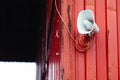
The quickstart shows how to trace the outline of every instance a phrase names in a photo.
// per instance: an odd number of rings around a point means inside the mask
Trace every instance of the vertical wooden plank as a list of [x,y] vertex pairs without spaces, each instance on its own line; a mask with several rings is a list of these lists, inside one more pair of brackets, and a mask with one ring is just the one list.
[[[66,27],[63,23],[62,28],[62,36],[61,40],[62,38],[61,46],[62,50],[61,51],[62,55],[61,56],[61,62],[62,70],[61,68],[62,73],[61,71],[62,77],[61,75],[61,80],[67,80],[68,79],[69,80],[70,78],[70,71],[69,73],[70,67],[70,61],[69,48],[69,37],[68,39],[69,36],[67,32],[64,27]],[[62,1],[61,6],[61,13],[64,20],[64,24],[65,22],[67,26],[68,26],[67,22],[68,24],[67,11],[68,1],[64,0],[60,0]],[[68,30],[68,27],[67,28]]]
[[[96,45],[95,38],[94,36],[92,43],[92,44],[90,48],[90,49],[87,50],[86,55],[86,80],[96,80]],[[93,11],[94,13],[94,6],[95,0],[86,0],[85,3],[85,9],[89,9]],[[95,15],[94,14],[94,16],[95,16]]]
[[117,31],[116,16],[116,0],[112,1],[114,0],[107,0],[107,20],[109,21],[107,21],[109,33],[108,38],[108,69],[109,73],[108,71],[109,75],[109,79],[112,80],[118,80],[118,53],[117,49],[118,51],[117,46]]
[[61,71],[62,77],[60,77],[64,80],[75,80],[75,53],[73,41],[70,35],[75,36],[73,35],[74,33],[74,11],[73,13],[74,7],[74,0],[62,0],[61,7],[61,11],[62,17],[61,22],[62,20],[62,36],[61,41],[62,39],[61,44],[61,54],[62,52],[61,59],[61,63],[62,73]]
[[[75,53],[76,51],[76,80],[85,80],[86,76],[85,71],[85,53],[82,53],[76,50]],[[78,13],[82,10],[84,10],[84,6],[85,6],[84,4],[84,0],[75,0],[75,22],[77,22]],[[77,33],[78,35],[77,26],[75,23],[76,28],[75,31],[75,35],[76,39],[78,37]]]
[[55,20],[53,24],[53,30],[51,35],[50,44],[49,50],[50,52],[49,51],[48,64],[48,80],[60,80],[60,21],[59,17],[55,15],[54,21]]
[[[48,51],[49,49],[48,53],[49,51],[48,62],[48,79],[46,80],[60,80],[60,58],[61,50],[60,52],[61,48],[61,45],[60,47],[61,43],[61,39],[60,35],[61,31],[60,24],[61,24],[59,15],[58,14],[54,6],[54,10],[53,14],[55,14],[51,17],[53,17],[52,20],[53,20],[51,26],[52,26],[51,31],[52,32],[48,35],[50,36],[49,43],[49,47]],[[57,0],[56,5],[57,3],[57,9],[60,10],[61,0]]]
[[107,28],[106,23],[106,4],[105,0],[96,0],[95,5],[96,18],[96,22],[98,25],[100,29],[100,31],[97,35],[97,42],[96,40],[97,44],[97,80],[108,80],[108,78],[107,75],[108,77],[107,70],[107,52],[108,54],[107,49],[107,33],[106,26]]
[[120,0],[117,0],[116,4],[117,12],[117,27],[118,31],[117,29],[118,37],[118,54],[119,52],[118,56],[119,54],[118,59],[119,57],[118,62],[118,68],[119,66],[118,71],[118,78],[119,76],[118,80],[120,80]]
[[[72,36],[74,37],[75,35],[74,36],[75,32],[75,27],[76,29],[75,23],[76,25],[75,18],[75,0],[69,0],[69,5],[70,7],[68,9],[68,17],[69,21],[68,24],[70,25],[68,25]],[[71,44],[70,49],[70,54],[71,52],[70,56],[70,60],[71,64],[70,63],[71,69],[71,74],[70,72],[71,76],[71,80],[75,80],[75,45],[73,40],[72,39],[71,37],[70,44]]]

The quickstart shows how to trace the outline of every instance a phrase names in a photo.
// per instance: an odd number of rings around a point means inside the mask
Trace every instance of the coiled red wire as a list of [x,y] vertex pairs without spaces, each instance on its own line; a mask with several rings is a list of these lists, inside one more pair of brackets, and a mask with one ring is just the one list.
[[74,42],[75,47],[78,51],[83,52],[85,52],[88,48],[89,50],[92,40],[92,38],[89,38],[89,36],[85,34],[86,35],[80,34],[77,35],[79,36],[75,39],[70,32],[67,27],[67,24],[65,22],[58,9],[57,6],[56,0],[55,1],[55,7],[58,14],[61,19],[62,23],[63,21],[64,27],[67,31],[71,38]]

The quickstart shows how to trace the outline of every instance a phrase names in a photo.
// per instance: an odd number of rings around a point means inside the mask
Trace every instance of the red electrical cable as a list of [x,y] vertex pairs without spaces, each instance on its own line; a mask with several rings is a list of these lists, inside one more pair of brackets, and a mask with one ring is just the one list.
[[90,44],[91,46],[92,39],[90,39],[89,40],[88,35],[84,35],[80,34],[78,35],[80,36],[75,39],[70,32],[67,27],[67,24],[65,22],[58,9],[57,6],[56,0],[55,1],[55,7],[58,14],[61,19],[62,23],[63,21],[64,27],[67,31],[71,38],[74,42],[75,47],[78,51],[83,52],[85,52],[88,48],[89,50]]

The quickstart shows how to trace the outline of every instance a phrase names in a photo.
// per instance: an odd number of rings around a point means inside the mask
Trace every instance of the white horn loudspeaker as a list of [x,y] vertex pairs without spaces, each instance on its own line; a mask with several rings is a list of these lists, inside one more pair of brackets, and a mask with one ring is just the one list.
[[98,32],[99,32],[99,28],[95,22],[94,15],[92,11],[90,10],[84,10],[80,11],[80,13],[78,15],[77,24],[78,32],[81,34],[92,34],[90,33],[94,34]]

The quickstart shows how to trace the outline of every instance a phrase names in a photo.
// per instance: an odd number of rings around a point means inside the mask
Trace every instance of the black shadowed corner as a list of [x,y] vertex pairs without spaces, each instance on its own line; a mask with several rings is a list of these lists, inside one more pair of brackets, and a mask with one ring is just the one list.
[[45,19],[43,15],[45,15],[45,4],[46,6],[45,0],[18,0],[14,1],[8,0],[3,0],[5,1],[0,1],[0,20],[1,18],[0,27],[0,61],[20,61],[31,62],[36,61],[36,58],[39,44],[41,40],[39,39],[42,38],[43,32],[41,31],[44,31]]

